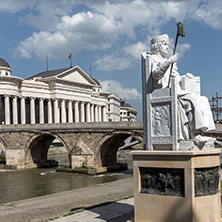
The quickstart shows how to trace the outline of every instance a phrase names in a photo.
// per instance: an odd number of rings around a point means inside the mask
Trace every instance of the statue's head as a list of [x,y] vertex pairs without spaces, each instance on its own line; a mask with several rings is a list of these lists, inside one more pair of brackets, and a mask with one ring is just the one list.
[[151,53],[153,54],[157,54],[160,50],[161,45],[167,43],[169,44],[169,38],[167,34],[163,34],[165,35],[160,35],[155,37],[151,39]]

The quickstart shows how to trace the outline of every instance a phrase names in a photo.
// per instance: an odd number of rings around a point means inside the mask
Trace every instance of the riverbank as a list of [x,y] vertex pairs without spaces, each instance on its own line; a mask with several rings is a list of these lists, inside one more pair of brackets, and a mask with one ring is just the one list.
[[133,178],[132,177],[115,181],[82,188],[49,195],[44,196],[40,197],[7,203],[0,205],[0,221],[9,222],[13,221],[20,222],[35,222],[46,221],[50,219],[53,219],[67,215],[76,211],[97,205],[115,201],[123,198],[128,197],[133,195]]

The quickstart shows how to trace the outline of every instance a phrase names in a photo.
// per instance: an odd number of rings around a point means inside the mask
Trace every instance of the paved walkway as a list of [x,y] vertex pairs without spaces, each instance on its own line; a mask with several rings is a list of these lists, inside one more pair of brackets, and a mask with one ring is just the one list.
[[[128,178],[111,182],[69,191],[54,194],[30,199],[3,204],[0,204],[0,222],[10,222],[14,221],[19,222],[33,222],[46,221],[50,219],[60,218],[66,215],[82,209],[87,209],[88,207],[95,206],[100,204],[109,203],[126,197],[133,196],[133,178],[132,177]],[[121,206],[132,209],[132,207],[127,203],[121,203]],[[116,203],[115,206],[120,206],[120,203]],[[102,218],[103,216],[101,213],[100,215]],[[93,212],[92,210],[89,212]]]
[[85,210],[81,212],[54,220],[52,221],[57,222],[133,222],[134,214],[134,198],[131,198],[127,199],[111,203],[107,205]]

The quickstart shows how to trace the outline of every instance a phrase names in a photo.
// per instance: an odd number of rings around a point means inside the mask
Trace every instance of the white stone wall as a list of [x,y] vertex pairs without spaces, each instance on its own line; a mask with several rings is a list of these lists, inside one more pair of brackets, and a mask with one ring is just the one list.
[[[55,123],[78,122],[104,122],[110,119],[113,121],[120,121],[120,100],[118,96],[112,94],[108,94],[105,96],[100,92],[101,86],[96,84],[90,77],[85,74],[79,73],[77,68],[73,73],[62,76],[46,78],[36,78],[25,80],[18,77],[12,77],[0,76],[0,95],[4,96],[4,105],[5,117],[1,124],[25,124],[29,123],[33,124],[38,123]],[[108,103],[110,107],[110,111],[108,111]],[[28,111],[30,118],[26,116]],[[76,75],[77,79],[73,79]]]
[[113,94],[111,94],[106,98],[108,99],[107,108],[108,112],[107,110],[107,117],[108,121],[120,121],[120,98],[117,96]]

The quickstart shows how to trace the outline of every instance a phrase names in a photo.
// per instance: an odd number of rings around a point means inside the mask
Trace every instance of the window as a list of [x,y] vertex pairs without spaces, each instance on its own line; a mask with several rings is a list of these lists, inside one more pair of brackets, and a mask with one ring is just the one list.
[[8,72],[5,72],[5,75],[8,76]]

